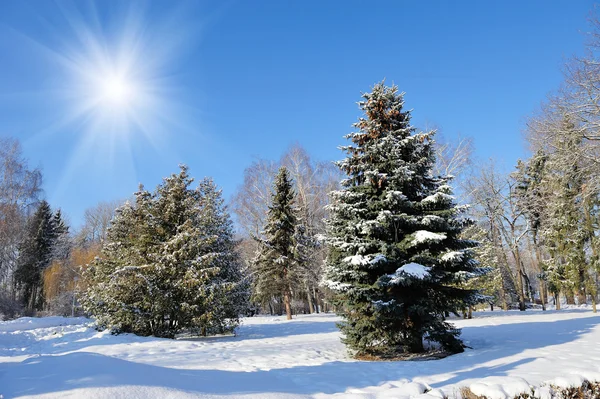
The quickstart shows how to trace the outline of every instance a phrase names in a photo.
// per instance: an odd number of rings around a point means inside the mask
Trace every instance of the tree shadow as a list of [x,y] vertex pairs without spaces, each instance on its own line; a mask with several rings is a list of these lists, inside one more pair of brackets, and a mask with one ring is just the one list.
[[316,334],[330,333],[339,331],[335,323],[330,320],[319,320],[318,316],[314,317],[307,315],[300,319],[285,320],[280,317],[271,317],[268,323],[254,324],[243,325],[237,333],[235,339],[241,339],[245,340],[254,339],[261,339],[283,337],[295,335]]

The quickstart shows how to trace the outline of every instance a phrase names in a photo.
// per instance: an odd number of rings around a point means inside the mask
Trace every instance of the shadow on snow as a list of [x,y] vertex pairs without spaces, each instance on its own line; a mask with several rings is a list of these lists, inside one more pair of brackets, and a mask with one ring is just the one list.
[[[5,363],[0,375],[4,397],[41,394],[81,388],[132,385],[173,389],[195,394],[216,394],[231,395],[256,392],[306,394],[343,392],[350,388],[361,388],[380,385],[384,382],[445,374],[431,386],[439,387],[457,383],[466,379],[487,376],[506,376],[516,367],[537,360],[531,357],[504,363],[500,360],[526,351],[571,342],[600,325],[600,317],[594,317],[544,322],[528,322],[463,328],[463,335],[466,341],[473,349],[444,359],[432,361],[390,362],[333,361],[320,365],[246,372],[221,370],[192,370],[176,369],[132,362],[103,355],[83,352],[32,357],[20,363]],[[335,324],[330,321],[318,323],[310,321],[305,327],[291,323],[252,325],[244,326],[241,336],[233,339],[248,339],[335,331]],[[493,361],[501,361],[493,366],[476,366]]]

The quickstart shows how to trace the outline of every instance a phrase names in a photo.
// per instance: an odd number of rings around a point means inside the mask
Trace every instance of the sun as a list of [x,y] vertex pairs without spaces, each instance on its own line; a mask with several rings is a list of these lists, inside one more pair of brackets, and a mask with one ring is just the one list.
[[129,105],[134,101],[135,95],[135,91],[132,83],[124,78],[117,76],[108,76],[101,80],[99,90],[99,96],[103,103],[110,105],[120,105],[124,106]]
[[[44,90],[39,93],[55,102],[52,112],[37,135],[40,139],[57,135],[68,136],[72,149],[65,162],[63,173],[55,192],[65,192],[70,189],[75,176],[82,170],[93,169],[98,172],[116,171],[135,175],[139,157],[151,151],[161,157],[174,155],[171,145],[172,132],[196,132],[196,123],[192,124],[190,119],[195,117],[186,103],[188,87],[180,82],[187,77],[180,73],[183,52],[196,43],[197,23],[188,18],[196,6],[191,4],[169,10],[158,18],[154,16],[154,6],[141,1],[131,2],[110,2],[112,6],[100,7],[105,2],[83,2],[73,2],[61,7],[52,26],[62,27],[48,35],[32,37],[22,34],[25,41],[49,67]],[[104,23],[110,14],[110,23]]]

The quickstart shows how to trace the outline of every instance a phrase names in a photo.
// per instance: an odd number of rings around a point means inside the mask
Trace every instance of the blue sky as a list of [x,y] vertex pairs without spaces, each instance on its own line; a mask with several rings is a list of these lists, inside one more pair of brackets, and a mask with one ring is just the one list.
[[[336,160],[342,156],[337,147],[360,114],[356,104],[362,93],[384,78],[406,92],[406,106],[413,109],[414,126],[437,125],[449,140],[458,135],[473,137],[478,160],[493,158],[509,167],[527,152],[521,136],[525,119],[561,81],[561,68],[566,58],[582,52],[592,1],[308,1],[153,2],[12,0],[0,2],[0,135],[18,138],[31,165],[43,168],[45,194],[52,206],[62,208],[78,226],[85,209],[103,200],[129,197],[141,182],[151,189],[182,162],[188,164],[194,177],[212,176],[228,198],[241,182],[244,168],[257,158],[277,159],[292,143],[299,142],[318,160]],[[127,87],[128,101],[107,102],[104,96],[107,76],[126,69],[117,79]]]

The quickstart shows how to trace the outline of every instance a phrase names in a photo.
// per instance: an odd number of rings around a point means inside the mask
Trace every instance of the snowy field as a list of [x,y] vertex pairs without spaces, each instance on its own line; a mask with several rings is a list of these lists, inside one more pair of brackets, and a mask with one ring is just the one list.
[[[339,339],[335,316],[326,314],[301,316],[291,322],[279,317],[258,317],[244,319],[236,337],[173,340],[137,337],[133,335],[114,336],[93,329],[89,320],[81,318],[72,319],[55,317],[39,319],[26,318],[0,323],[0,393],[4,398],[23,397],[48,398],[360,398],[441,398],[442,392],[453,397],[461,386],[471,386],[473,390],[503,399],[530,385],[538,386],[551,381],[560,385],[577,384],[584,378],[600,381],[600,317],[585,308],[553,312],[476,312],[473,320],[456,320],[456,324],[463,329],[463,338],[470,347],[466,352],[440,360],[400,362],[365,362],[349,359]],[[426,386],[429,394],[421,394]]]

